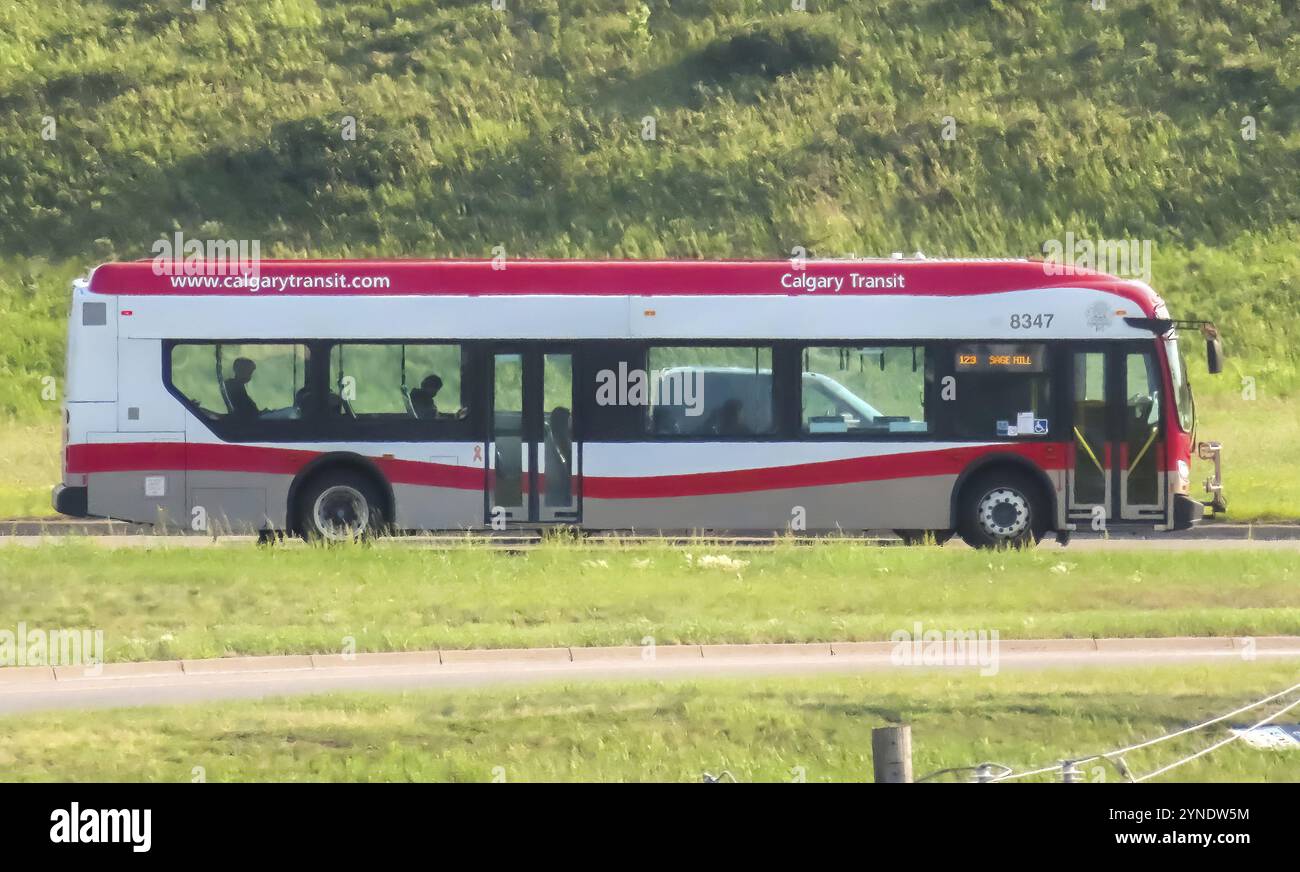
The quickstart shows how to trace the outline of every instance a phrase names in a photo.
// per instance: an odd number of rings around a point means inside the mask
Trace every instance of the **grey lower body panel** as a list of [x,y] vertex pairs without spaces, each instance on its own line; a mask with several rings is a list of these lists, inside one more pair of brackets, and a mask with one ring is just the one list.
[[402,484],[394,484],[393,491],[396,513],[395,524],[399,529],[426,530],[478,529],[485,526],[484,494],[482,490]]
[[[689,530],[763,530],[817,533],[876,529],[941,530],[951,528],[951,502],[958,475],[939,475],[717,494],[626,498],[584,498],[581,527],[594,530],[680,531]],[[89,515],[164,526],[189,532],[249,533],[290,528],[289,495],[294,476],[286,474],[201,471],[153,470],[90,474],[87,489]],[[393,525],[405,530],[474,530],[487,528],[483,490],[395,483],[392,488],[396,509]],[[1057,512],[1062,512],[1058,489]]]
[[89,515],[163,526],[176,529],[188,529],[188,523],[184,471],[159,469],[95,473],[87,474],[87,508]]
[[797,532],[823,532],[888,528],[909,529],[947,529],[950,525],[950,497],[957,477],[953,475],[934,476],[722,494],[628,499],[583,499],[583,527],[594,529],[677,530],[706,529],[793,530]]
[[[213,471],[148,470],[89,474],[87,513],[94,516],[155,525],[192,532],[245,534],[270,529],[282,530],[289,528],[289,491],[295,476],[280,474]],[[397,509],[394,525],[403,529],[471,529],[484,527],[484,498],[482,490],[396,484],[392,489]]]

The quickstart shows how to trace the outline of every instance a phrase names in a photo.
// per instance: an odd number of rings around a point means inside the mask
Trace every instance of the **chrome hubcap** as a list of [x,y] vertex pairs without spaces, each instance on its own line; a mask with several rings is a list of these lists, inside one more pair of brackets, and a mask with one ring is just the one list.
[[1028,528],[1030,521],[1030,506],[1024,495],[1010,488],[1000,487],[989,492],[980,500],[977,510],[978,520],[983,531],[992,537],[999,539],[1013,539],[1023,534]]
[[342,485],[329,487],[319,495],[313,506],[313,520],[318,531],[326,540],[337,541],[350,540],[366,528],[369,522],[369,506],[364,496],[353,487]]

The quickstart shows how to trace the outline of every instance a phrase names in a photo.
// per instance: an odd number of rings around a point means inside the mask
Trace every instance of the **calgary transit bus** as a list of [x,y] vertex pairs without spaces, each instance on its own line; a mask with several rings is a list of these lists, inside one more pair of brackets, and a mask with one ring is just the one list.
[[[382,530],[492,530],[553,525],[640,532],[843,531],[894,529],[907,539],[961,537],[972,545],[1029,544],[1050,533],[1144,524],[1162,530],[1186,528],[1223,503],[1216,443],[1201,443],[1199,456],[1216,462],[1206,504],[1189,495],[1194,405],[1175,323],[1150,286],[1088,271],[1059,276],[1035,261],[944,261],[897,258],[834,262],[263,261],[251,282],[239,274],[159,275],[150,262],[106,264],[75,284],[69,330],[63,478],[53,497],[58,512],[208,531],[284,532],[335,540]],[[1213,326],[1197,323],[1208,338],[1210,371],[1218,371],[1221,351]]]

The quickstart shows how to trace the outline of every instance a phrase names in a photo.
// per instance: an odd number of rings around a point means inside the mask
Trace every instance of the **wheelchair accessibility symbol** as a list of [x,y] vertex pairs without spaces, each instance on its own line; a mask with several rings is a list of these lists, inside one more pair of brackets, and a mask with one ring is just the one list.
[[1034,435],[1046,435],[1049,431],[1049,426],[1048,419],[1042,418],[1036,418],[1033,422],[1033,431]]

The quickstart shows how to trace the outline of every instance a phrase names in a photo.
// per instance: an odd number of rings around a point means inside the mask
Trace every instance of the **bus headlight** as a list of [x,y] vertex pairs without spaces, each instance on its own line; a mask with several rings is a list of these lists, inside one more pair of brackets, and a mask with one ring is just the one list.
[[1190,479],[1190,468],[1187,462],[1178,459],[1177,464],[1177,470],[1179,478],[1179,482],[1180,486],[1188,486]]

